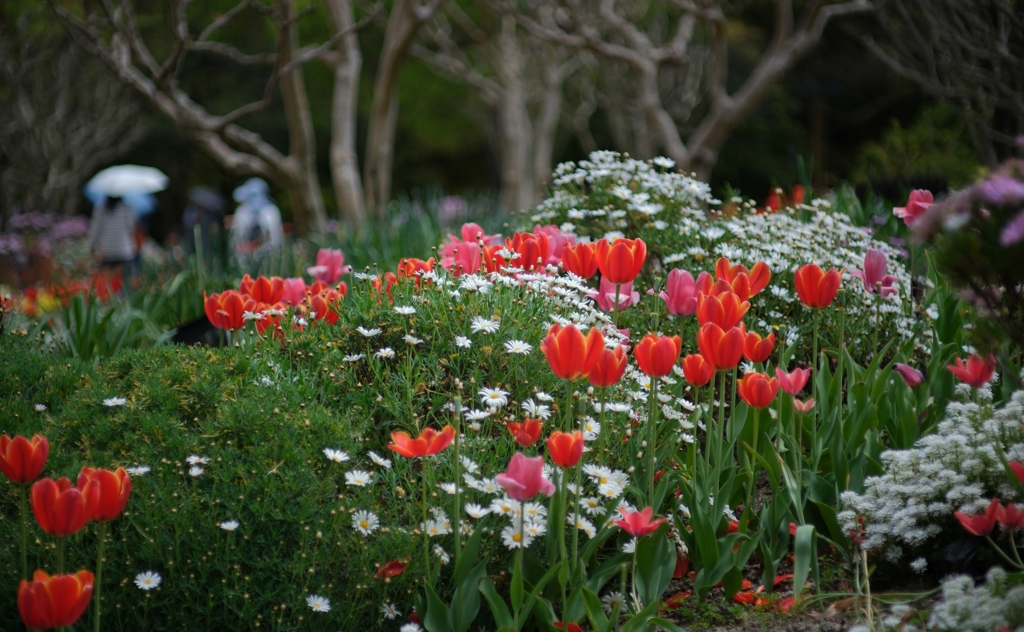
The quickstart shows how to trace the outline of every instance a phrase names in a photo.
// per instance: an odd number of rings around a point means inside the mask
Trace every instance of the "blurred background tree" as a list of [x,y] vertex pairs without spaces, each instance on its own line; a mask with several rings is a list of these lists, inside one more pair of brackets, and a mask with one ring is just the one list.
[[[969,138],[968,119],[959,105],[911,80],[865,46],[864,33],[880,30],[876,11],[859,11],[861,3],[772,0],[620,0],[616,3],[462,0],[375,3],[368,0],[234,0],[86,3],[77,0],[50,0],[50,10],[38,13],[30,38],[64,37],[54,50],[105,47],[106,74],[134,87],[115,98],[119,106],[142,109],[133,119],[146,128],[136,144],[103,141],[111,149],[93,169],[125,161],[153,165],[172,177],[150,227],[158,239],[178,230],[189,187],[204,184],[227,193],[250,174],[266,176],[285,216],[300,230],[323,230],[333,218],[355,223],[396,196],[425,188],[451,194],[493,192],[509,210],[525,207],[543,198],[552,165],[581,158],[594,149],[614,149],[645,158],[667,152],[666,142],[639,98],[636,67],[601,53],[601,41],[627,47],[621,28],[592,12],[607,7],[666,52],[658,67],[655,110],[666,112],[687,149],[711,110],[711,87],[733,98],[793,36],[806,33],[821,11],[835,5],[859,9],[822,23],[819,41],[791,56],[703,155],[701,171],[720,190],[725,184],[761,200],[771,187],[809,178],[815,186],[830,187],[846,180],[891,191],[895,198],[915,179],[940,171],[954,185],[970,179],[983,160]],[[42,200],[26,175],[10,171],[15,184],[1,212],[4,218],[17,209],[84,213],[87,203],[77,183],[64,183],[59,196]],[[9,0],[2,9],[0,33],[7,43],[19,20],[35,3]],[[117,117],[96,116],[74,125],[88,138],[102,138],[99,128]],[[4,106],[24,90],[4,75],[0,89]],[[672,57],[671,44],[683,32],[687,39],[686,54]],[[1,147],[0,169],[17,162]],[[571,38],[586,32],[594,44]],[[388,162],[386,182],[376,177]]]

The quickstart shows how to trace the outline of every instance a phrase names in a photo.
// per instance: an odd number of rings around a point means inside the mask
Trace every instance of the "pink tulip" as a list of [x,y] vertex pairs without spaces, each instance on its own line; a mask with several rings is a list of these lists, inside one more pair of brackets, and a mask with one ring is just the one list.
[[807,400],[803,401],[796,399],[793,400],[793,405],[796,410],[802,413],[806,413],[813,409],[815,402],[814,398],[808,398]]
[[566,245],[572,245],[576,243],[576,236],[569,233],[562,232],[557,226],[551,225],[542,226],[536,225],[533,231],[534,234],[546,234],[548,238],[549,250],[547,258],[544,262],[545,265],[557,265],[561,262],[562,252]]
[[810,369],[795,369],[791,372],[787,373],[776,367],[775,373],[779,380],[781,389],[787,393],[794,396],[798,394],[805,387],[810,375]]
[[470,243],[475,245],[482,240],[485,246],[502,242],[501,235],[487,235],[483,229],[478,224],[472,223],[464,223],[460,231],[461,239],[451,234],[448,235],[448,241],[441,246],[440,252],[442,259],[449,259],[454,257],[454,249],[464,250],[463,244]]
[[543,474],[544,460],[541,456],[530,458],[521,453],[517,453],[513,456],[505,473],[499,474],[495,477],[496,482],[504,489],[509,497],[515,500],[524,501],[530,500],[540,492],[549,497],[554,493],[555,487]]
[[307,269],[307,273],[314,277],[315,279],[331,285],[337,282],[343,274],[348,274],[351,270],[351,266],[344,266],[344,255],[340,249],[320,249],[317,254],[316,265]]
[[620,506],[620,512],[624,519],[614,521],[614,524],[636,538],[640,538],[656,531],[662,523],[668,522],[666,518],[662,518],[652,521],[653,509],[649,506],[640,511],[630,511]]
[[677,316],[690,316],[695,313],[697,306],[697,297],[702,288],[707,292],[711,284],[711,276],[706,272],[699,272],[696,282],[690,272],[679,269],[674,269],[669,272],[665,291],[660,292],[660,296],[665,302],[669,312]]
[[897,217],[903,219],[907,226],[911,226],[917,219],[921,215],[928,210],[934,201],[932,193],[926,190],[915,190],[910,193],[906,207],[897,207],[893,209],[893,214]]
[[[599,291],[592,291],[587,293],[587,296],[595,300],[602,310],[610,312],[615,310],[616,285],[608,281],[602,275]],[[618,294],[619,298],[619,311],[623,310],[632,305],[639,303],[640,298],[640,294],[632,290],[633,286],[633,282],[619,284]]]
[[306,297],[306,291],[307,287],[303,278],[288,278],[283,281],[284,293],[281,300],[293,306],[297,305],[303,301]]
[[900,363],[895,363],[893,368],[903,379],[908,387],[915,387],[923,381],[924,376],[922,372],[913,368],[908,365]]
[[445,256],[440,260],[440,264],[450,273],[454,276],[459,276],[462,274],[472,274],[478,271],[481,266],[481,251],[480,247],[476,242],[466,241],[453,244],[446,244],[446,246],[452,246],[450,256]]
[[851,275],[862,280],[866,291],[870,293],[879,294],[883,297],[898,293],[898,289],[893,285],[899,281],[895,276],[885,274],[887,263],[887,256],[880,250],[871,248],[866,255],[863,270],[852,270]]

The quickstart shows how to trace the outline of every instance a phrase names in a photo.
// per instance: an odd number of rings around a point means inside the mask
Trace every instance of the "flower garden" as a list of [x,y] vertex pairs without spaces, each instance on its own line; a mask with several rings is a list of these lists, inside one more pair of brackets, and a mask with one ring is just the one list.
[[[640,161],[599,152],[558,168],[551,197],[499,236],[469,222],[432,249],[406,253],[386,269],[331,248],[263,274],[205,276],[193,269],[123,287],[107,279],[81,283],[73,293],[5,297],[0,344],[0,471],[0,622],[12,629],[154,630],[580,630],[633,632],[707,627],[723,617],[747,626],[832,621],[835,630],[1024,630],[1024,571],[1019,530],[1024,528],[1024,392],[1021,388],[1019,226],[1024,174],[1017,165],[944,202],[917,191],[902,208],[862,205],[847,189],[807,201],[802,189],[777,194],[766,208],[739,197],[717,200],[708,186],[674,170],[669,160]],[[164,345],[169,335],[137,313],[184,314],[192,305],[219,330],[220,346]],[[116,293],[129,294],[124,308],[111,305]]]

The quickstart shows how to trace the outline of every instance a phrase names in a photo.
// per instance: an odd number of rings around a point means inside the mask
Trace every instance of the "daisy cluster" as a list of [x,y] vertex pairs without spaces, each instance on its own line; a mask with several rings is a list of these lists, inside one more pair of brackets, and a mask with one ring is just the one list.
[[991,389],[986,386],[977,391],[977,401],[952,402],[947,406],[945,419],[940,422],[935,433],[920,439],[913,449],[885,451],[881,456],[884,474],[866,479],[864,493],[846,492],[842,494],[840,520],[844,529],[856,529],[859,518],[864,520],[863,548],[883,551],[887,559],[896,560],[902,556],[904,546],[915,548],[941,532],[955,511],[971,514],[987,505],[993,495],[1010,501],[1016,495],[997,452],[1001,450],[1010,461],[1024,459],[1024,390],[1014,392],[1007,404],[999,409],[993,409]]

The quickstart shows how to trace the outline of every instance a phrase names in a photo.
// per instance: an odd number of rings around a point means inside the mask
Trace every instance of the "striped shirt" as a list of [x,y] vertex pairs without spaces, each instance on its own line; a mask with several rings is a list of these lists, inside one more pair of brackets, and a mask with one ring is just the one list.
[[104,262],[126,262],[134,259],[137,251],[134,236],[135,219],[132,209],[126,204],[121,202],[111,210],[107,210],[105,204],[99,204],[94,207],[88,231],[89,241],[100,255]]

